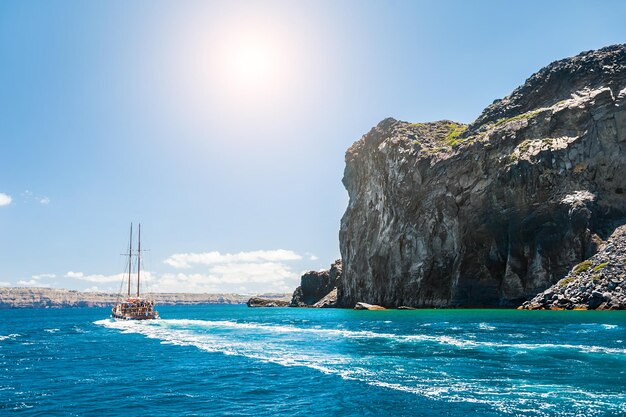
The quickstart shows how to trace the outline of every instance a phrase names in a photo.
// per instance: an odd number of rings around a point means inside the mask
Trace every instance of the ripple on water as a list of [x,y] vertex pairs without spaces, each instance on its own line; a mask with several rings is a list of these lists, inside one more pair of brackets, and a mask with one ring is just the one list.
[[[404,356],[404,351],[391,348],[394,342],[404,344],[410,352],[419,347],[434,353],[444,346],[453,350],[446,350],[448,363],[441,366],[465,366],[469,372],[486,372],[492,361],[495,370],[506,371],[507,364],[500,361],[510,357],[510,353],[529,351],[538,352],[538,360],[555,359],[550,356],[542,356],[544,352],[572,351],[578,354],[610,355],[624,361],[625,349],[604,346],[562,343],[523,343],[465,338],[463,334],[452,336],[422,333],[408,334],[362,330],[331,329],[318,325],[307,327],[292,325],[224,320],[162,320],[150,323],[100,321],[95,323],[127,333],[139,333],[167,344],[196,347],[204,351],[239,356],[288,367],[301,366],[348,380],[360,381],[373,386],[405,392],[440,401],[485,404],[504,413],[524,413],[534,409],[534,415],[549,415],[556,409],[565,405],[575,411],[574,415],[584,408],[587,415],[599,415],[609,407],[616,411],[624,411],[624,394],[590,392],[565,384],[544,385],[518,378],[527,378],[530,372],[527,368],[517,372],[517,376],[496,379],[493,374],[480,377],[463,372],[444,372],[433,370],[434,363],[429,359]],[[488,335],[497,331],[496,327],[481,322],[476,325]],[[469,350],[485,352],[486,356],[468,358],[463,352]],[[378,349],[378,355],[358,350],[362,346]],[[404,366],[393,366],[399,362]]]

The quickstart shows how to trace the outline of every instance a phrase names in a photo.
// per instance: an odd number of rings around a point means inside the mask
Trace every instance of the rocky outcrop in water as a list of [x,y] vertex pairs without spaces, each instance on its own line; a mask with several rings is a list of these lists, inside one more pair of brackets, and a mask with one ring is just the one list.
[[301,276],[301,285],[294,291],[290,305],[293,307],[335,307],[337,298],[337,286],[340,282],[342,271],[342,264],[341,260],[336,260],[331,266],[329,270],[319,271],[310,271]]
[[626,308],[626,226],[620,226],[612,235],[606,244],[597,254],[575,266],[567,276],[529,301],[525,302],[520,308],[533,310],[538,309],[549,309],[553,310],[572,309],[622,310]]
[[285,307],[289,306],[290,302],[286,300],[268,299],[266,298],[252,297],[246,303],[248,307]]
[[357,302],[354,307],[354,310],[386,310],[386,308],[382,307],[382,306],[370,304],[362,302]]
[[[119,295],[112,293],[84,292],[72,290],[44,288],[28,288],[0,287],[0,309],[15,308],[50,308],[73,307],[111,307],[116,301]],[[245,304],[250,296],[235,294],[206,294],[178,293],[152,293],[146,295],[154,300],[156,305],[181,305],[204,304]],[[287,294],[264,294],[260,297],[287,302]]]
[[343,262],[343,272],[338,290],[338,305],[351,308],[359,301],[390,307],[516,306],[564,278],[572,267],[595,254],[599,245],[610,235],[626,212],[626,45],[617,45],[555,62],[535,74],[509,96],[490,105],[475,122],[469,125],[448,121],[414,124],[386,118],[347,150],[343,182],[349,194],[349,205],[341,221],[340,246]]

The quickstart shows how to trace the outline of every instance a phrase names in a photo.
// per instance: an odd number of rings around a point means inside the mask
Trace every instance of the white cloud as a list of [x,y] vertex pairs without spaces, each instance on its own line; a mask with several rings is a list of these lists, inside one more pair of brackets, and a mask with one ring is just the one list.
[[295,287],[299,276],[287,266],[280,263],[268,262],[264,263],[247,263],[218,265],[211,267],[207,273],[168,273],[155,277],[151,286],[153,291],[164,292],[240,292],[244,291],[255,292],[291,292]]
[[37,279],[32,279],[28,280],[18,280],[17,283],[18,286],[33,287],[40,287],[49,288],[51,285],[47,283],[43,283],[41,282]]
[[33,274],[32,279],[39,280],[47,278],[55,278],[56,276],[56,274],[44,273],[45,274],[34,275]]
[[[142,292],[173,292],[206,293],[243,292],[251,293],[272,292],[291,292],[298,285],[300,275],[292,269],[288,262],[304,259],[301,255],[289,250],[277,249],[279,250],[264,250],[234,253],[207,252],[203,253],[178,253],[167,258],[164,263],[178,269],[192,269],[188,271],[161,273],[142,271]],[[68,271],[63,277],[95,284],[86,290],[91,291],[118,291],[120,286],[114,286],[113,283],[121,284],[126,277],[127,273],[109,275],[97,274],[90,275],[77,271]],[[135,286],[135,274],[132,274],[132,281]]]
[[301,260],[302,256],[291,250],[279,249],[275,250],[263,250],[234,253],[207,252],[203,253],[181,253],[172,255],[163,262],[177,269],[187,269],[202,266],[206,269],[192,273],[166,273],[155,278],[153,288],[158,291],[171,292],[261,292],[269,291],[276,292],[291,292],[297,285],[299,277],[286,262]]
[[21,195],[25,202],[35,201],[43,205],[47,205],[51,202],[50,198],[46,196],[42,196],[34,194],[31,190],[26,190],[20,194]]
[[281,282],[288,278],[292,278],[296,276],[294,272],[286,265],[279,263],[247,263],[245,264],[237,264],[219,265],[211,268],[210,273],[217,278],[217,283],[230,284],[259,283],[274,283]]
[[123,278],[124,274],[104,275],[98,274],[86,275],[81,272],[68,271],[65,275],[66,278],[70,278],[80,280],[91,282],[100,283],[121,282]]
[[[65,275],[66,278],[70,278],[89,282],[98,283],[109,283],[116,282],[120,283],[129,275],[126,273],[121,273],[110,275],[95,274],[87,275],[82,272],[68,271]],[[141,276],[141,281],[149,281],[153,280],[153,274],[148,271],[142,271]],[[133,273],[132,278],[137,277]]]
[[279,250],[262,250],[246,252],[241,252],[234,254],[222,254],[216,251],[201,253],[184,253],[171,255],[163,262],[175,268],[190,268],[193,264],[206,265],[260,262],[275,262],[299,260],[303,258],[298,254],[289,250],[277,249]]
[[0,281],[0,287],[7,287],[11,286],[11,283],[9,282],[4,281]]
[[32,275],[30,279],[26,280],[27,279],[19,280],[15,283],[19,286],[34,287],[42,287],[47,288],[51,287],[51,284],[40,281],[43,279],[50,278],[54,278],[57,276],[54,274],[45,273],[45,274]]
[[[201,293],[226,293],[230,292],[247,293],[278,292],[291,293],[299,282],[300,275],[289,266],[279,262],[249,262],[247,263],[230,263],[213,265],[200,272],[155,273],[150,271],[142,271],[141,279],[142,285],[142,293],[148,292]],[[96,274],[87,274],[77,271],[68,271],[63,277],[96,285],[86,287],[83,291],[100,292],[111,292],[126,291],[126,281],[121,287],[123,281],[128,277],[128,273],[122,273],[110,275]],[[21,281],[19,285],[30,286],[43,286],[40,281],[34,279],[30,281]],[[131,291],[135,292],[136,276],[134,272],[131,276],[133,287]]]
[[8,195],[4,193],[0,193],[0,206],[4,206],[8,205],[12,202],[12,198]]
[[309,260],[314,261],[315,261],[319,259],[316,255],[311,254],[309,257]]

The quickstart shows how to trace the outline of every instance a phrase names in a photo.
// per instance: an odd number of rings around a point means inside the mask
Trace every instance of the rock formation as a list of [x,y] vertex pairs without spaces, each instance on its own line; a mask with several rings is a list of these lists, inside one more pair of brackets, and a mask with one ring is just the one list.
[[375,305],[362,302],[357,302],[354,307],[355,310],[386,310],[386,308],[378,305]]
[[290,302],[286,300],[268,299],[266,298],[252,297],[246,303],[248,307],[285,307],[289,306]]
[[343,272],[338,290],[338,305],[351,308],[359,301],[390,307],[516,306],[564,278],[572,267],[595,254],[598,247],[626,217],[626,45],[616,45],[552,63],[532,76],[509,96],[488,106],[477,120],[469,125],[452,122],[410,123],[386,118],[348,149],[343,182],[349,194],[349,205],[341,221],[340,246],[343,262]]
[[319,271],[310,271],[301,276],[301,285],[297,287],[293,294],[290,306],[295,307],[335,307],[337,296],[337,286],[341,278],[342,270],[342,264],[341,260],[336,260],[331,266],[329,270]]
[[[40,288],[24,288],[0,287],[0,309],[15,308],[49,308],[72,307],[110,307],[117,301],[117,294],[112,293],[84,292],[62,289]],[[179,305],[202,304],[244,304],[250,296],[235,294],[202,294],[180,293],[152,293],[147,295],[154,300],[156,305]],[[264,294],[260,297],[275,300],[288,300],[285,294]]]
[[607,243],[597,254],[575,266],[567,276],[520,307],[524,309],[594,309],[603,310],[626,309],[626,226],[621,226],[612,234]]

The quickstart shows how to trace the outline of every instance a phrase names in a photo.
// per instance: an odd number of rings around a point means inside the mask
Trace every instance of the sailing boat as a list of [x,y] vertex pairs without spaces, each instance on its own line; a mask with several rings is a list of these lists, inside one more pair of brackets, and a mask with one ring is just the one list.
[[154,310],[154,302],[149,299],[140,297],[141,243],[141,228],[139,223],[137,259],[137,274],[136,295],[131,297],[131,278],[133,253],[132,248],[132,224],[131,222],[130,233],[130,240],[128,256],[128,283],[126,299],[120,302],[121,294],[121,290],[118,296],[118,300],[112,309],[112,317],[116,319],[127,320],[144,320],[159,319],[158,311]]

